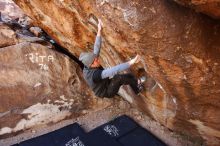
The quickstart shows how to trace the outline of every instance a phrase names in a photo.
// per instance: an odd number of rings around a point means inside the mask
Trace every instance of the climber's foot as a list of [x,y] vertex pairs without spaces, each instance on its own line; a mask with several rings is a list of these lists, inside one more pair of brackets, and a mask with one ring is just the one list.
[[143,76],[139,78],[138,81],[138,85],[139,93],[143,91],[144,89],[144,82],[146,81],[146,77],[144,76]]

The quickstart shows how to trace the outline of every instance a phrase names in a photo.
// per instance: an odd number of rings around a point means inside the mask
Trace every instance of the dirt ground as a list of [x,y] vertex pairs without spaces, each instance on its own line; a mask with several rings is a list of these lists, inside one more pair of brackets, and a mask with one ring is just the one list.
[[[77,122],[88,132],[96,127],[105,123],[118,116],[123,115],[127,115],[132,118],[142,126],[151,132],[164,142],[169,146],[196,146],[203,145],[200,143],[192,140],[185,136],[176,134],[152,119],[145,115],[144,115],[139,111],[135,108],[133,107],[127,102],[123,100],[119,97],[114,98],[116,99],[108,99],[110,104],[106,107],[104,109],[100,109],[100,108],[91,112],[86,113],[86,110],[84,116],[80,116],[79,118],[66,120],[60,122],[55,124],[46,125],[38,127],[35,127],[35,128],[16,135],[13,137],[1,140],[0,141],[0,146],[9,146],[16,143],[35,137],[49,132],[63,127],[72,123]],[[105,101],[106,103],[106,98]]]

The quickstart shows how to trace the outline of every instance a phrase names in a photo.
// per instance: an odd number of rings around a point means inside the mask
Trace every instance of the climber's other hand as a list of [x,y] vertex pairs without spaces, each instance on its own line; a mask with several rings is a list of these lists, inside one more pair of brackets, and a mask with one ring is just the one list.
[[98,30],[101,30],[103,26],[103,24],[101,20],[102,19],[98,19]]
[[139,62],[141,58],[140,55],[136,55],[136,57],[129,61],[129,64],[132,65]]

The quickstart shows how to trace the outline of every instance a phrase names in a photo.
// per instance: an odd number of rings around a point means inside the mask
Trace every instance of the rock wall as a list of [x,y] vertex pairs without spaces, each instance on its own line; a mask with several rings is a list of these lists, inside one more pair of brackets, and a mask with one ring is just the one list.
[[1,43],[0,41],[0,47],[4,47],[12,45],[15,45],[17,42],[18,41],[16,37],[16,34],[9,26],[1,24],[0,27],[0,31],[1,29],[0,34]]
[[14,0],[24,11],[28,15],[33,19],[34,23],[44,29],[53,38],[77,57],[83,51],[91,51],[95,35],[97,22],[97,18],[101,18],[104,24],[103,37],[103,42],[101,54],[102,65],[105,67],[111,66],[123,62],[138,53],[142,56],[142,62],[131,70],[137,75],[146,74],[150,77],[147,83],[147,90],[138,97],[132,98],[131,102],[140,108],[147,114],[167,127],[174,131],[180,132],[183,136],[190,137],[196,142],[204,141],[208,145],[219,145],[220,141],[220,109],[220,87],[220,69],[219,65],[220,61],[220,23],[205,16],[196,13],[192,10],[182,7],[169,0],[123,0],[119,1],[115,0],[90,0],[86,1],[80,0],[67,0],[63,1],[55,0],[46,1],[36,0],[29,1],[23,0]]
[[215,18],[219,19],[220,17],[220,4],[219,0],[173,0],[177,2],[178,2],[178,3],[188,7],[190,7],[194,9],[198,12],[201,12],[206,14],[214,18]]
[[68,118],[74,118],[93,110],[95,108],[103,107],[105,103],[97,104],[91,92],[82,79],[81,70],[80,66],[77,64],[70,58],[62,53],[57,51],[50,43],[40,38],[35,37],[27,30],[21,27],[21,30],[11,24],[10,25],[0,22],[0,69],[0,123],[0,139],[12,136],[13,135],[22,131],[35,128],[40,125],[45,125],[58,122]]
[[20,8],[16,5],[14,3],[12,0],[0,0],[0,12],[2,15],[3,19],[5,18],[9,18],[14,19],[24,16],[24,14]]

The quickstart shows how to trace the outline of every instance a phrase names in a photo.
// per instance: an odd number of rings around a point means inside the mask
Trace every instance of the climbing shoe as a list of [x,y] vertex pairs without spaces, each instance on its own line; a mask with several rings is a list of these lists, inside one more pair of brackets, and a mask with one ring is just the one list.
[[144,82],[146,81],[146,77],[144,76],[143,76],[139,78],[138,81],[138,85],[139,93],[143,91],[144,89]]
[[143,84],[138,84],[138,93],[142,92],[144,89],[144,88]]
[[143,76],[139,78],[140,83],[143,84],[146,80],[146,78],[147,77]]

